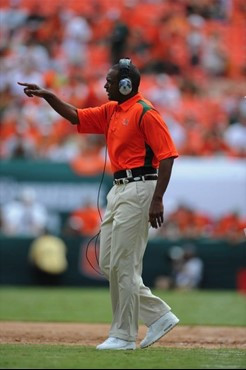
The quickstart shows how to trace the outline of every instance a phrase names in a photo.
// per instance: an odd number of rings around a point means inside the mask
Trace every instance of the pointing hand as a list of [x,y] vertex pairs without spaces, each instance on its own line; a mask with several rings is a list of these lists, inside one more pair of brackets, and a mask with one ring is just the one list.
[[44,97],[47,92],[47,90],[40,88],[38,85],[34,84],[18,82],[19,85],[24,86],[25,86],[24,91],[25,94],[29,97],[37,96],[40,97]]

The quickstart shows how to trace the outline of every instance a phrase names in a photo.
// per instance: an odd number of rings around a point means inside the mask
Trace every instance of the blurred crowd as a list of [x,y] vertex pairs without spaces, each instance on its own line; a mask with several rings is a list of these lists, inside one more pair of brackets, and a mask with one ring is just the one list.
[[1,36],[0,47],[1,69],[0,87],[1,141],[0,159],[18,158],[43,159],[68,162],[80,173],[91,173],[100,171],[104,162],[104,139],[93,135],[77,135],[76,130],[52,111],[46,102],[36,98],[28,99],[16,81],[32,82],[53,90],[63,99],[78,107],[94,106],[106,102],[107,98],[104,90],[105,76],[110,66],[124,56],[130,56],[142,73],[141,91],[151,100],[160,111],[168,125],[181,155],[196,156],[225,156],[246,158],[246,101],[245,96],[246,68],[246,2],[242,0],[103,0],[79,1],[1,0]]
[[[81,237],[90,238],[95,237],[100,230],[100,226],[104,211],[104,208],[99,209],[95,203],[89,200],[66,214],[65,218],[62,221],[60,213],[50,212],[38,198],[35,190],[31,187],[23,187],[13,200],[4,204],[0,209],[0,234],[7,236],[20,236],[37,237],[42,235],[47,232],[64,237]],[[230,212],[220,217],[215,218],[193,209],[186,205],[182,204],[177,204],[170,213],[165,212],[165,221],[161,228],[156,229],[150,228],[150,239],[161,238],[171,240],[208,238],[218,240],[228,240],[232,245],[245,240],[246,234],[246,218],[235,212]]]
[[[1,0],[0,48],[1,74],[0,79],[1,159],[44,159],[57,162],[67,162],[79,174],[94,174],[102,171],[105,159],[105,143],[103,137],[96,135],[78,135],[76,129],[57,114],[42,99],[26,97],[17,82],[32,82],[54,91],[64,100],[80,108],[99,105],[108,101],[103,87],[108,69],[122,57],[129,56],[142,72],[141,92],[150,99],[163,116],[169,128],[179,152],[182,156],[219,156],[246,158],[246,58],[246,0],[93,0],[89,1],[75,0]],[[169,215],[166,227],[157,231],[163,236],[184,235],[188,237],[199,233],[219,237],[227,235],[233,239],[238,232],[241,238],[244,221],[236,214],[225,215],[221,220],[211,220],[206,216],[198,214],[181,204],[175,215]],[[71,231],[71,224],[79,228],[78,220],[82,213],[77,213],[65,227]],[[108,162],[105,170],[110,172],[110,166]]]
[[200,211],[193,209],[188,205],[183,204],[179,204],[173,211],[166,215],[164,225],[158,229],[151,229],[150,236],[152,238],[162,238],[170,240],[183,239],[209,238],[219,240],[227,240],[233,244],[239,242],[244,241],[246,237],[246,218],[237,212],[229,212],[217,218],[209,216],[209,215]]

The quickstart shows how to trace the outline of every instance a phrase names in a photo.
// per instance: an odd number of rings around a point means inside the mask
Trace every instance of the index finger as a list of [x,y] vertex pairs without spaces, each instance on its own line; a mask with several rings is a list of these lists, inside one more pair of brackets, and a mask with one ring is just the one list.
[[17,82],[19,85],[26,86],[30,86],[32,84],[27,83]]
[[28,87],[30,89],[34,89],[34,90],[38,89],[38,86],[35,84],[31,83],[27,83],[17,82],[19,85]]

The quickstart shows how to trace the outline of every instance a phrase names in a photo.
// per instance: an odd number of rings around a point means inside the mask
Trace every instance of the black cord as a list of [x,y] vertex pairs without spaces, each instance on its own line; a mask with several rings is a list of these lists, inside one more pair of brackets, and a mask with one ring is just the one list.
[[99,265],[98,259],[96,251],[97,241],[100,234],[100,230],[96,235],[91,238],[87,244],[86,249],[86,258],[90,266],[92,267],[94,271],[101,275],[104,275],[101,272],[96,269],[90,261],[88,257],[88,253],[89,247],[92,241],[96,238],[95,247],[95,252],[98,265]]
[[[96,259],[98,265],[99,267],[99,261],[97,253],[97,246],[99,235],[100,237],[101,229],[99,232],[90,239],[86,247],[86,258],[91,267],[98,273],[98,274],[103,275],[101,272],[96,269],[95,268],[90,261],[88,257],[88,253],[89,247],[92,241],[96,238],[94,246]],[[100,203],[99,205],[100,199],[100,193],[102,184],[104,179],[106,167],[107,159],[107,144],[105,148],[105,153],[104,166],[102,175],[99,186],[97,198],[97,207],[101,222],[102,222],[102,218],[100,210]]]
[[100,199],[100,192],[102,184],[104,179],[106,167],[107,159],[107,146],[106,144],[105,151],[104,166],[102,175],[101,180],[99,186],[97,198],[97,204],[98,212],[101,220],[102,222],[102,217],[100,211],[100,207],[99,203]]

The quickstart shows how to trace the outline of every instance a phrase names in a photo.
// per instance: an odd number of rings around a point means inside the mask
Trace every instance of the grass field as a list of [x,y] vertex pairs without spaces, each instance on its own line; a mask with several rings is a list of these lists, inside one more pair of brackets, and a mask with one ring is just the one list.
[[30,369],[115,369],[217,369],[245,369],[245,353],[241,350],[223,349],[191,349],[159,348],[149,349],[145,351],[138,349],[134,351],[98,351],[93,348],[73,346],[74,347],[39,345],[1,345],[1,368]]
[[[180,348],[150,347],[145,350],[138,349],[134,351],[98,351],[92,346],[63,345],[31,344],[10,344],[2,343],[0,347],[0,368],[38,368],[49,368],[54,369],[65,368],[116,369],[120,368],[131,369],[149,369],[154,368],[171,369],[175,368],[182,369],[228,368],[233,369],[237,368],[246,369],[246,351],[241,348]],[[84,289],[80,288],[50,288],[28,287],[1,287],[0,294],[0,321],[6,321],[87,323],[104,323],[109,324],[111,320],[111,310],[109,292],[107,288]],[[180,319],[180,325],[203,325],[241,327],[246,327],[246,296],[233,291],[194,291],[190,292],[158,291],[152,291],[167,302]]]

